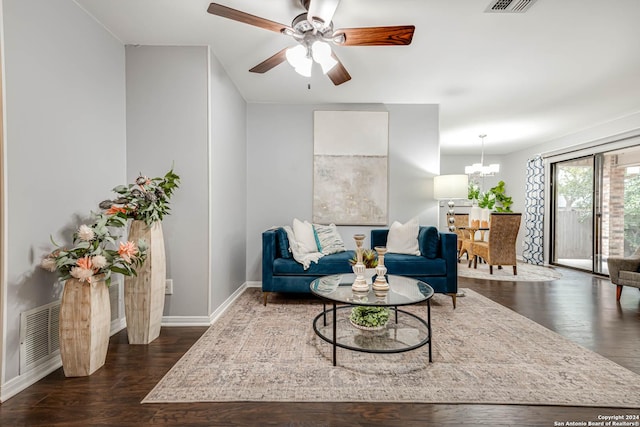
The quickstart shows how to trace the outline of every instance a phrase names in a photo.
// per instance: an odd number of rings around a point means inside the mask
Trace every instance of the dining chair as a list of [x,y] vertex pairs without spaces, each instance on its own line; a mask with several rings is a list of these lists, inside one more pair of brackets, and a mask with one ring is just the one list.
[[469,238],[469,232],[463,229],[459,229],[459,227],[465,227],[469,225],[469,214],[465,213],[454,213],[454,226],[456,227],[455,232],[457,234],[458,238],[457,242],[458,260],[460,259],[463,253],[461,252],[464,240]]
[[477,262],[478,258],[482,258],[489,266],[490,274],[493,274],[493,266],[496,265],[500,267],[507,265],[512,265],[514,275],[517,275],[516,245],[516,241],[521,221],[521,213],[512,213],[491,213],[490,218],[490,231],[488,235],[487,241],[475,241],[471,242],[471,247],[470,254],[473,258],[474,268],[477,268]]

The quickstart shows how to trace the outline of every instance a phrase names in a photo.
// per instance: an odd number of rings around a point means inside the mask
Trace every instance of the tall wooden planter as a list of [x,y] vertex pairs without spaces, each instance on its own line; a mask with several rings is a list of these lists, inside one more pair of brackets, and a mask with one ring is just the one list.
[[157,221],[148,227],[142,220],[135,220],[131,222],[129,233],[129,240],[136,242],[141,238],[145,240],[149,246],[146,260],[142,266],[136,269],[138,276],[125,276],[124,296],[125,300],[125,312],[127,324],[128,340],[130,344],[148,344],[159,336],[164,305],[165,295],[166,267],[164,242],[161,222]]
[[91,283],[81,282],[74,278],[66,280],[63,292],[59,317],[60,351],[65,376],[70,377],[88,376],[104,365],[108,348],[111,317],[109,293],[105,282],[96,280]]

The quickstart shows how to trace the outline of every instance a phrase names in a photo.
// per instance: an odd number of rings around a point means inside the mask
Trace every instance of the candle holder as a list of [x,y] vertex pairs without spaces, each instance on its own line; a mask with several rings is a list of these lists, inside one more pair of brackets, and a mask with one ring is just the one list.
[[378,263],[376,269],[376,280],[372,283],[372,288],[376,294],[376,295],[386,293],[390,288],[385,276],[387,272],[387,269],[384,264],[384,256],[387,251],[386,247],[375,247],[378,257]]
[[356,276],[354,283],[352,285],[352,292],[369,292],[369,286],[364,275],[366,268],[363,262],[362,249],[363,242],[366,237],[362,234],[357,234],[353,236],[356,243],[356,264],[352,267],[353,271]]

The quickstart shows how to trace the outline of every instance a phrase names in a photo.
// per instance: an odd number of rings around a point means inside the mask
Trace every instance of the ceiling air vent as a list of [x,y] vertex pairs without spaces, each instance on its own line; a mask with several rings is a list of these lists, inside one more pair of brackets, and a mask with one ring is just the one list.
[[530,7],[538,0],[492,0],[488,7],[485,10],[486,13],[523,13],[530,9]]

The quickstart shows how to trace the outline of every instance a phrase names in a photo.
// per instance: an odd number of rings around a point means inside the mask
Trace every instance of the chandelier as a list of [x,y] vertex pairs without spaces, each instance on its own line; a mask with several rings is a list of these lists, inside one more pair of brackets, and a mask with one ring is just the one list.
[[475,163],[469,166],[465,166],[465,174],[470,175],[488,176],[492,176],[499,172],[500,168],[500,164],[492,164],[485,166],[484,163],[484,138],[487,136],[484,134],[478,135],[481,139],[482,148],[481,149],[481,159],[480,163]]

